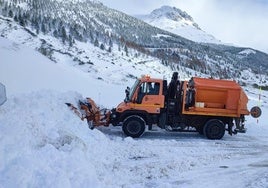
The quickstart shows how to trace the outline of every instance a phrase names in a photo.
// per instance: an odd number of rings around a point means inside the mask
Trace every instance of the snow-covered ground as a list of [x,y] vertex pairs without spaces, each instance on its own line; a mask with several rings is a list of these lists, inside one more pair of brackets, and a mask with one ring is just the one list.
[[[42,89],[49,89],[59,91],[77,91],[86,96],[90,96],[96,99],[102,100],[101,102],[109,106],[113,104],[110,101],[111,98],[116,98],[118,95],[124,97],[124,87],[119,85],[112,85],[93,78],[88,74],[72,66],[62,63],[58,63],[56,64],[44,56],[37,52],[23,45],[20,45],[0,37],[0,55],[1,59],[0,64],[0,81],[6,86],[7,94],[10,95],[14,95],[31,91],[38,91]],[[101,96],[106,94],[105,90],[109,91],[113,90],[116,92],[110,92],[108,96],[112,97],[107,99]]]
[[86,122],[82,122],[66,107],[65,102],[75,103],[78,99],[89,96],[95,99],[100,104],[109,106],[116,105],[124,96],[124,86],[111,84],[89,77],[81,71],[60,63],[56,64],[32,50],[4,39],[0,38],[0,82],[6,85],[8,100],[0,109],[0,188],[13,187],[188,187],[268,187],[268,124],[266,119],[268,110],[267,101],[268,93],[262,90],[260,103],[258,99],[259,90],[246,88],[250,101],[248,107],[256,105],[262,105],[263,115],[257,120],[247,116],[246,125],[248,129],[247,134],[240,134],[233,136],[225,135],[222,140],[208,140],[196,133],[172,133],[163,131],[154,127],[153,131],[147,132],[139,139],[134,139],[124,136],[120,127],[104,127],[93,130],[88,129]]

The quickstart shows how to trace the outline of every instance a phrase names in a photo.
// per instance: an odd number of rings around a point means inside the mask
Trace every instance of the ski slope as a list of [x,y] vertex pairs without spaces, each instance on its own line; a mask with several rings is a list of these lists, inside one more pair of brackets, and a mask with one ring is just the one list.
[[7,40],[0,38],[0,82],[6,85],[8,100],[0,109],[0,188],[13,187],[109,187],[202,187],[210,188],[219,187],[252,187],[262,188],[268,186],[268,142],[267,103],[268,92],[262,90],[261,101],[259,101],[259,89],[245,88],[249,96],[250,101],[248,106],[262,105],[263,115],[257,120],[250,117],[246,118],[247,133],[233,136],[226,134],[222,140],[208,140],[196,133],[174,133],[166,132],[154,127],[153,131],[147,132],[139,139],[134,139],[124,136],[120,127],[104,127],[92,130],[88,129],[86,122],[82,122],[66,107],[65,102],[75,103],[78,99],[89,96],[96,99],[99,104],[115,105],[125,97],[122,86],[108,84],[99,80],[93,79],[80,71],[64,64],[55,64],[36,52],[22,45],[18,45]]

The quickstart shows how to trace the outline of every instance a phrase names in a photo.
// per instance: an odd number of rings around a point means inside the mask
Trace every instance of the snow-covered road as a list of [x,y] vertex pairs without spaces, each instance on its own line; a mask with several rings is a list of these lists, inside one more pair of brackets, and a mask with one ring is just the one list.
[[[123,142],[121,147],[116,147],[119,153],[126,153],[124,158],[118,163],[117,171],[119,178],[122,171],[129,177],[125,185],[136,187],[233,187],[268,187],[268,158],[267,128],[265,128],[265,132],[259,125],[254,124],[248,127],[255,130],[249,130],[248,133],[234,136],[225,135],[224,139],[215,141],[207,140],[202,136],[196,133],[170,133],[158,130],[158,131],[147,132],[139,139],[135,140],[128,138],[127,147]],[[121,128],[112,128],[105,131],[103,127],[101,131],[108,135],[111,140],[116,143],[122,136]],[[132,144],[128,146],[130,139]],[[126,179],[124,175],[121,181]],[[136,176],[141,174],[143,176]],[[124,184],[118,184],[123,186]]]

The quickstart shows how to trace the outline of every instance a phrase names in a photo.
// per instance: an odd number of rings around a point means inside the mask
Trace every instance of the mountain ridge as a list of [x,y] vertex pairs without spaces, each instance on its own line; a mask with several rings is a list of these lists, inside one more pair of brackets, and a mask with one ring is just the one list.
[[157,18],[166,17],[175,21],[177,21],[184,20],[189,22],[198,29],[200,29],[200,28],[197,23],[195,23],[193,19],[187,12],[183,11],[182,10],[178,8],[165,5],[161,7],[152,11],[149,15],[150,16],[153,18]]
[[176,34],[193,41],[198,42],[210,43],[223,44],[222,42],[211,35],[202,30],[189,14],[186,12],[178,8],[165,5],[157,9],[153,10],[150,14],[144,15],[139,15],[135,17],[139,18],[147,23],[159,28],[170,32]]
[[[57,1],[47,0],[43,1],[39,0],[20,0],[25,5],[18,9],[15,1],[9,6],[6,0],[0,0],[1,14],[5,17],[9,17],[25,29],[37,36],[48,36],[59,40],[63,43],[62,52],[69,55],[78,64],[88,64],[92,67],[87,58],[81,58],[82,54],[73,53],[77,47],[77,44],[83,44],[90,43],[106,52],[115,52],[123,53],[130,56],[129,51],[135,56],[140,56],[147,55],[158,58],[162,64],[170,66],[174,71],[185,67],[197,72],[215,77],[225,78],[240,79],[241,66],[245,69],[251,69],[256,72],[260,64],[265,68],[268,66],[264,63],[268,58],[267,54],[254,50],[257,53],[249,54],[238,53],[249,48],[238,48],[224,45],[200,44],[186,39],[170,32],[159,29],[137,19],[115,10],[109,8],[101,4],[90,1],[69,1],[61,4]],[[53,48],[53,43],[43,40],[36,48],[45,55],[57,62],[55,54],[61,50]],[[9,35],[2,30],[2,36],[7,36]],[[88,56],[84,50],[82,53],[84,57]],[[256,59],[257,66],[252,64]],[[23,8],[26,4],[28,8]],[[59,48],[58,44],[55,48]],[[267,74],[264,68],[264,73]]]

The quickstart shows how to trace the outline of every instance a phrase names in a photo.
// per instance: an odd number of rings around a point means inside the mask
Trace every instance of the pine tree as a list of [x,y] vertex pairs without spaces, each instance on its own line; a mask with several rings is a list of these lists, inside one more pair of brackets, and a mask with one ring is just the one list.
[[61,35],[63,43],[65,44],[65,42],[67,39],[67,34],[64,26],[62,26],[61,31]]
[[125,46],[124,50],[126,54],[126,56],[128,56],[128,49],[126,45]]
[[14,21],[17,22],[18,22],[18,18],[16,14],[14,17]]
[[41,27],[41,33],[42,31],[45,35],[47,31],[46,28],[46,27],[44,23],[45,22],[42,22]]
[[57,38],[58,38],[59,34],[58,36],[58,31],[55,29],[53,32],[53,36]]
[[112,50],[111,46],[109,46],[108,51],[109,52],[113,51]]
[[105,47],[103,43],[101,43],[100,48],[101,50],[105,50]]
[[74,37],[73,38],[79,41],[82,41],[82,37],[83,38],[81,33],[80,32],[80,26],[77,24],[73,25],[71,25],[69,29],[70,31],[69,30],[70,34]]
[[20,25],[24,27],[25,26],[25,22],[21,14],[19,14],[18,20]]
[[113,43],[111,39],[109,41],[109,46],[112,47],[113,47]]
[[95,37],[94,46],[97,46],[98,48],[99,44],[98,39],[96,38]]
[[73,39],[71,35],[69,34],[68,40],[69,42],[69,46],[72,47],[73,45]]
[[12,18],[13,18],[14,15],[12,10],[9,10],[8,16]]

